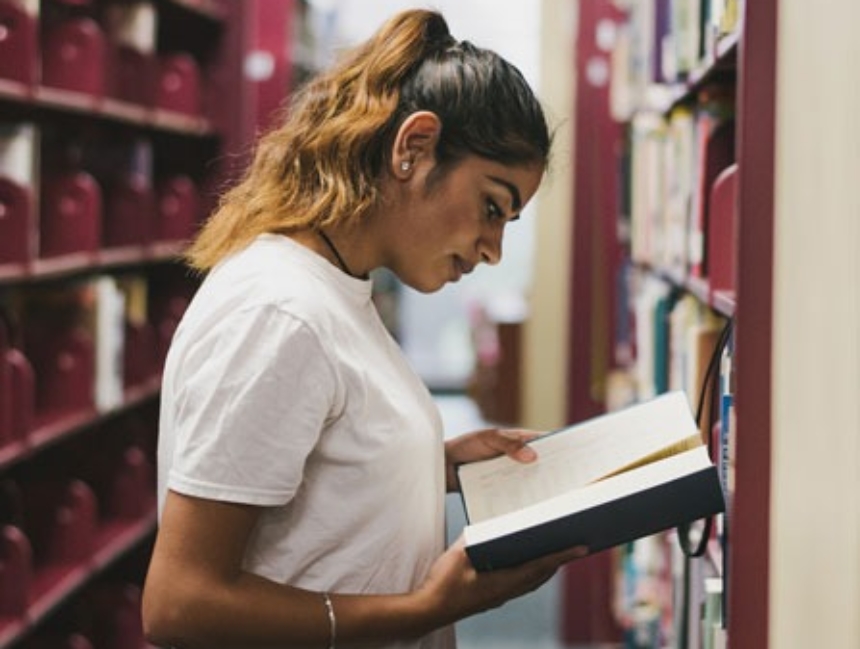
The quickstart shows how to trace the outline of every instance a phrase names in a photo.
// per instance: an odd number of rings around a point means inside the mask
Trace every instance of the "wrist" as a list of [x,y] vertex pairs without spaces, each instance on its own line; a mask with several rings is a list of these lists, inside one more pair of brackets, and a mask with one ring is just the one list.
[[460,493],[460,486],[457,471],[457,465],[450,463],[446,463],[445,472],[446,493]]
[[351,645],[355,643],[379,643],[403,641],[424,636],[443,625],[444,616],[440,614],[431,594],[419,590],[414,592],[396,595],[372,595],[332,594],[330,598],[335,617],[335,625],[337,646]]
[[460,491],[459,478],[458,480],[457,469],[458,463],[451,457],[450,450],[450,442],[446,442],[445,447],[445,479],[446,491],[449,493],[456,493]]
[[426,585],[407,595],[403,603],[405,607],[404,614],[404,620],[411,620],[413,637],[423,636],[456,621],[448,614],[445,599]]

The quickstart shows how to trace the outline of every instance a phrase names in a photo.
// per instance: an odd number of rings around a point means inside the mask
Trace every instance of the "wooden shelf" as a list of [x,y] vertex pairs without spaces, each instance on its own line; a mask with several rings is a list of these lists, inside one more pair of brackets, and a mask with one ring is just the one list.
[[156,397],[160,389],[160,377],[156,377],[139,386],[126,390],[124,401],[120,406],[101,412],[88,408],[64,414],[59,417],[37,423],[24,439],[15,442],[0,449],[0,471],[28,459],[43,450],[82,431],[128,411]]
[[96,274],[125,267],[178,262],[186,242],[160,242],[149,244],[112,249],[104,249],[91,253],[78,253],[52,258],[37,259],[27,264],[14,264],[0,265],[0,285],[29,284]]
[[736,306],[736,297],[734,291],[715,291],[712,295],[712,302],[716,311],[728,317],[732,317],[734,315]]
[[676,270],[662,268],[642,263],[634,265],[642,272],[651,274],[661,279],[677,289],[693,295],[703,303],[722,316],[729,317],[734,316],[736,298],[734,291],[716,291],[711,289],[707,278],[687,276]]
[[[247,151],[257,131],[258,106],[253,115],[238,109],[252,99],[258,104],[259,81],[248,79],[242,67],[248,52],[261,46],[244,32],[261,15],[286,31],[276,53],[288,55],[292,3],[242,3],[231,0],[153,0],[157,18],[154,32],[142,26],[147,35],[141,74],[168,74],[162,65],[187,64],[175,68],[181,92],[136,92],[138,77],[134,58],[107,67],[97,85],[70,78],[69,86],[112,89],[140,103],[49,86],[0,79],[0,124],[9,126],[28,163],[26,173],[17,173],[19,161],[6,162],[17,202],[0,235],[7,242],[0,267],[0,362],[9,364],[0,369],[2,435],[7,434],[6,403],[24,404],[13,412],[10,440],[0,446],[0,478],[29,497],[51,480],[42,473],[57,464],[72,479],[87,482],[90,441],[124,452],[143,452],[152,464],[157,431],[154,419],[161,379],[157,375],[126,391],[120,405],[101,412],[90,406],[48,417],[32,409],[47,401],[37,391],[49,382],[45,377],[76,348],[77,338],[66,344],[64,325],[52,323],[55,312],[43,313],[33,306],[38,293],[61,294],[98,275],[112,276],[84,299],[105,300],[118,314],[112,325],[123,327],[131,344],[122,349],[125,379],[152,375],[194,283],[177,264],[197,221],[211,209],[209,190],[231,182],[234,158],[224,153]],[[23,613],[0,617],[0,649],[25,643],[53,630],[54,620],[75,612],[85,588],[105,576],[105,571],[128,553],[144,550],[156,527],[155,496],[150,510],[139,520],[100,521],[96,543],[86,560],[73,565],[47,566],[37,557],[32,596]],[[49,231],[55,213],[45,208],[53,171],[94,179],[99,192],[75,194],[62,185],[54,204],[68,207],[83,194],[80,222],[93,228],[52,247],[49,234],[61,239],[65,232]],[[82,336],[79,372],[58,378],[64,386],[95,383],[104,371],[96,361],[97,326]],[[27,79],[49,79],[41,64],[58,44],[43,42],[50,30],[36,18],[36,30],[23,32],[29,64]],[[146,201],[155,201],[142,217],[126,207],[142,205],[128,186],[138,173],[145,178]],[[279,103],[287,89],[277,75],[266,86]],[[86,249],[87,251],[39,259],[37,250]],[[24,537],[40,535],[28,527],[33,512],[23,511],[21,526]],[[153,213],[153,224],[132,236],[132,225]],[[73,316],[83,321],[97,311],[88,301]],[[93,249],[104,241],[131,241],[139,244]],[[86,3],[96,16],[111,0]],[[57,350],[49,348],[54,325],[57,329]],[[177,210],[167,209],[165,197],[181,203]],[[116,382],[116,366],[106,373]],[[105,60],[95,56],[92,65],[101,65]],[[90,68],[75,66],[76,73]]]
[[[647,399],[668,389],[684,388],[694,404],[699,402],[704,386],[731,386],[716,412],[704,414],[703,430],[719,421],[736,393],[734,380],[751,362],[734,336],[740,329],[729,323],[739,310],[735,290],[739,286],[738,239],[744,238],[737,225],[742,218],[759,219],[761,215],[740,209],[737,190],[752,164],[739,140],[749,113],[743,96],[750,79],[744,67],[749,60],[747,22],[721,1],[712,8],[727,10],[718,24],[715,14],[689,24],[662,20],[662,3],[623,8],[608,0],[581,5],[577,43],[574,129],[578,134],[574,156],[573,223],[569,295],[568,420],[590,418],[629,400]],[[569,583],[566,643],[616,642],[639,630],[625,626],[636,603],[624,595],[653,587],[653,565],[622,574],[611,557],[601,564],[574,566]],[[719,542],[711,539],[703,557],[687,557],[682,547],[670,543],[672,568],[662,585],[674,592],[676,608],[657,600],[664,643],[695,646],[707,641],[700,618],[701,576],[721,575],[727,562]],[[624,27],[624,35],[609,56],[592,37],[608,20]],[[588,63],[604,57],[611,63],[607,84],[589,83]],[[608,590],[597,603],[581,592],[581,584],[592,582]],[[729,453],[714,458],[719,470],[739,475],[741,465],[723,464]],[[740,424],[718,442],[742,436]],[[737,574],[725,578],[728,589],[737,589]],[[725,421],[734,423],[740,396]],[[728,553],[736,537],[726,536]],[[714,41],[713,34],[731,29],[735,28]]]
[[733,76],[737,69],[739,33],[733,33],[723,38],[717,45],[711,55],[689,74],[684,82],[650,88],[646,98],[646,105],[639,107],[639,111],[667,114],[678,105],[690,103],[703,88],[714,81],[725,81],[726,76]]
[[213,124],[206,117],[189,115],[154,107],[137,105],[108,97],[98,97],[68,90],[43,86],[29,86],[15,82],[0,79],[0,105],[32,110],[36,109],[55,114],[74,116],[79,118],[127,125],[147,130],[193,137],[205,138],[218,136]]

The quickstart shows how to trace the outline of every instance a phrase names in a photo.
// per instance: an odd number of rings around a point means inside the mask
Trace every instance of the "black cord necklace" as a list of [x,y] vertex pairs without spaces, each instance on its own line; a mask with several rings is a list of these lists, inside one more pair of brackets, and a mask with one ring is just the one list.
[[322,240],[333,254],[341,270],[351,277],[358,279],[362,279],[351,271],[331,240],[320,228],[316,231]]

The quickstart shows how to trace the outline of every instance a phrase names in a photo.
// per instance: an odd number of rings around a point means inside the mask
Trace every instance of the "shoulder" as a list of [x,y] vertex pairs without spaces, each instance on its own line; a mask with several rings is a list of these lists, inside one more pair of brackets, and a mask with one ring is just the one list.
[[283,236],[266,235],[257,239],[249,246],[226,260],[212,271],[201,287],[196,300],[210,306],[217,305],[222,309],[234,310],[271,308],[311,322],[318,320],[333,306],[337,304],[337,287],[333,285],[324,266],[327,262],[299,244]]
[[173,338],[169,360],[184,382],[197,375],[207,380],[216,380],[229,384],[283,386],[299,375],[325,393],[323,386],[339,385],[337,366],[326,343],[327,327],[315,312],[323,309],[304,297],[287,298],[258,285],[231,281],[240,277],[228,273],[206,282],[192,301]]
[[353,323],[357,329],[361,327],[364,296],[347,282],[351,281],[315,253],[286,237],[269,235],[259,238],[248,247],[227,259],[210,272],[195,295],[179,327],[177,336],[187,344],[197,346],[196,341],[222,339],[226,335],[279,340],[292,347],[309,337],[315,339],[315,347],[336,339]]

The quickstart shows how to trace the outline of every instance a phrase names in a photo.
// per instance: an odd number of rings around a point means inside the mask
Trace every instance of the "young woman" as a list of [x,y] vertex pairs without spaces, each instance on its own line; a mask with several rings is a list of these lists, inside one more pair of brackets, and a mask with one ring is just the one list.
[[552,556],[514,569],[477,574],[459,542],[444,549],[444,493],[457,489],[454,465],[503,454],[532,462],[526,431],[481,430],[444,443],[441,421],[431,398],[380,321],[371,300],[370,270],[385,266],[417,291],[432,292],[470,272],[478,263],[496,264],[501,258],[503,232],[537,190],[548,161],[551,140],[541,108],[519,72],[496,54],[453,39],[441,14],[417,10],[398,14],[340,64],[311,82],[290,105],[280,127],[263,137],[245,178],[228,193],[189,251],[190,265],[207,275],[175,335],[165,368],[159,447],[159,531],[144,592],[143,621],[152,642],[180,647],[299,647],[370,646],[452,648],[452,622],[537,588],[579,550]]

